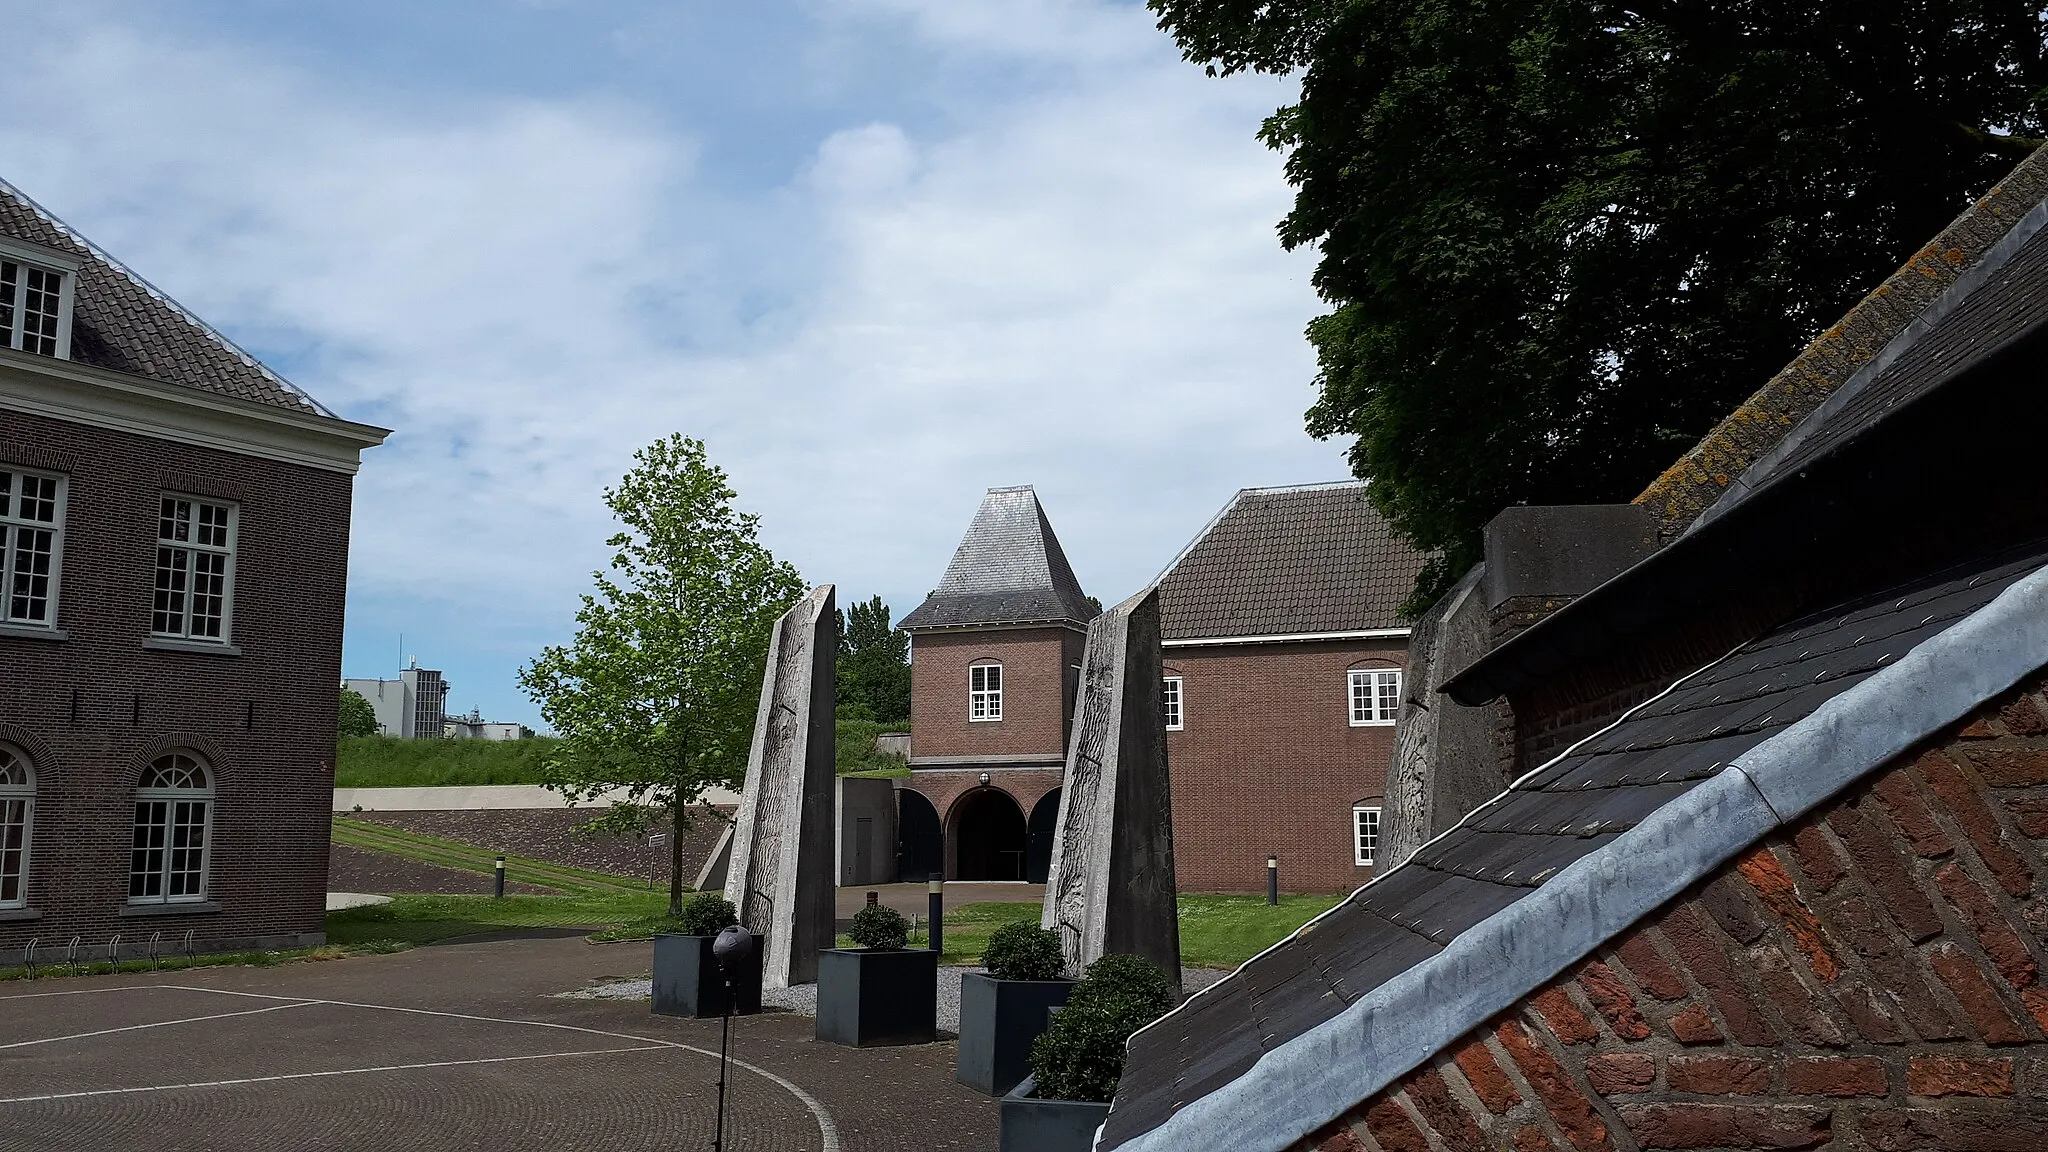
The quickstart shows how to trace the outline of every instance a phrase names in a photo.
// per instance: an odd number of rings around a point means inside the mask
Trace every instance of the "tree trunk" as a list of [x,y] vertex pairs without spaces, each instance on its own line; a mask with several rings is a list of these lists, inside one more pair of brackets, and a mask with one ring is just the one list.
[[669,839],[670,856],[669,913],[671,917],[681,916],[684,884],[682,873],[684,857],[682,838],[684,823],[681,804],[671,807],[671,829]]

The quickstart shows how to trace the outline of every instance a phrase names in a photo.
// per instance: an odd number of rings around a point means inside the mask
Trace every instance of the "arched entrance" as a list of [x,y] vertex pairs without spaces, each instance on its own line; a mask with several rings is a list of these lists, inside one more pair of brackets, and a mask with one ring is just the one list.
[[1025,879],[1033,883],[1044,883],[1048,880],[1062,789],[1056,787],[1042,797],[1034,806],[1029,819]]
[[897,827],[899,832],[897,877],[900,882],[921,882],[944,869],[944,845],[942,828],[936,809],[926,797],[915,790],[904,788],[897,791],[899,810]]
[[981,787],[964,794],[954,805],[951,816],[951,856],[954,862],[952,879],[1014,881],[1023,879],[1027,845],[1026,822],[1021,808],[1009,794],[997,788]]

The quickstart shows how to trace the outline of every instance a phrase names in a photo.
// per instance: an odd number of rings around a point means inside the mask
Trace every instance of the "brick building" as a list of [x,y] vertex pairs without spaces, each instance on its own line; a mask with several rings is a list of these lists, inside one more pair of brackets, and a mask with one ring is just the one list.
[[1357,482],[1241,490],[1159,579],[1177,883],[1185,891],[1243,891],[1264,889],[1268,854],[1278,855],[1282,887],[1298,891],[1349,891],[1371,877],[1377,864],[1380,819],[1409,631],[1397,610],[1421,566],[1422,557],[1393,536]]
[[1505,721],[1495,745],[1461,745],[1460,756],[1502,756],[1512,784],[1325,916],[1137,1035],[1098,1149],[1630,1149],[1653,1148],[2015,1149],[2048,1147],[2048,915],[2048,698],[2048,513],[2037,461],[2048,423],[2048,157],[2037,152],[1810,347],[1637,499],[1654,519],[1661,548],[1456,669],[1428,707],[1496,710]]
[[79,936],[99,959],[117,936],[135,956],[160,932],[169,951],[191,934],[196,948],[285,947],[322,940],[352,477],[361,451],[382,441],[385,431],[338,419],[4,183],[0,185],[0,562],[0,964],[17,963],[32,940],[43,955]]
[[899,875],[911,880],[942,869],[949,879],[1043,881],[1049,864],[1085,629],[1097,611],[1082,591],[1031,486],[990,489],[936,590],[900,624],[913,637],[910,778],[898,792]]

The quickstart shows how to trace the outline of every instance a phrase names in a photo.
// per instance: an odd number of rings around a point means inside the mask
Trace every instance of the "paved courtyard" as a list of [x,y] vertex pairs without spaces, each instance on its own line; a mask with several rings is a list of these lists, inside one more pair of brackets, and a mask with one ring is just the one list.
[[[645,1003],[557,998],[557,993],[646,972],[647,944],[593,946],[573,937],[452,944],[334,962],[51,980],[0,985],[0,1149],[490,1149],[494,1152],[709,1148],[713,1128],[719,1023],[654,1018]],[[952,1081],[953,1044],[855,1051],[814,1042],[809,1018],[781,1013],[736,1020],[726,1148],[736,1150],[986,1149],[995,1147],[996,1105]]]

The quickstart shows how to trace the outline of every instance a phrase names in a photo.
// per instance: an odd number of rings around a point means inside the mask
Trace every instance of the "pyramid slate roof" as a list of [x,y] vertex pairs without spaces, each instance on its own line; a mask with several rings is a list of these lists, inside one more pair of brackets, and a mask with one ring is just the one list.
[[66,254],[79,261],[74,294],[70,359],[74,362],[305,413],[335,415],[240,348],[5,181],[0,181],[0,234]]
[[1399,610],[1426,558],[1398,538],[1366,497],[1364,484],[1351,482],[1240,490],[1159,579],[1163,640],[1313,635],[1406,627]]
[[916,609],[903,618],[900,626],[908,631],[992,625],[1061,624],[1082,627],[1097,614],[1083,592],[1031,485],[989,489],[936,590]]
[[[1687,511],[1701,484],[1652,489],[1684,532],[1668,546],[1489,653],[1442,689],[1472,706],[1609,660],[1673,660],[1711,612],[1745,639],[1732,653],[1704,655],[1598,731],[1572,744],[1333,909],[1138,1034],[1097,1149],[1285,1148],[1427,1061],[1739,855],[2048,664],[2048,553],[2028,449],[2048,420],[2036,381],[2048,351],[2048,160],[2040,153],[2020,167],[2037,203],[2014,212],[1994,195],[2006,225],[1979,250],[1982,258],[1892,327],[1883,344],[1768,443],[1749,442],[1740,484],[1718,479],[1710,515]],[[1830,564],[1843,594],[1800,601]]]

